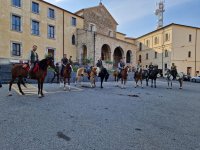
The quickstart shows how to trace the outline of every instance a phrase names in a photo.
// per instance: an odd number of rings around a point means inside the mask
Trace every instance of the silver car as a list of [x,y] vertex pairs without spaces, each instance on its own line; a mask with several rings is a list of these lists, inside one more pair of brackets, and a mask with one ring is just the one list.
[[189,80],[192,82],[200,82],[200,76],[195,76],[197,77],[193,77]]

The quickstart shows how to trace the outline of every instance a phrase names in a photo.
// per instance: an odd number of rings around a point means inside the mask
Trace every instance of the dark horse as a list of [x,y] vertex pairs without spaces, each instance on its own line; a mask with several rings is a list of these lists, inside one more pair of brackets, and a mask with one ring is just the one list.
[[102,78],[101,79],[101,88],[103,88],[102,83],[103,85],[104,78],[106,83],[109,77],[109,74],[106,68],[102,68],[100,72],[99,73],[98,77]]
[[[38,62],[33,69],[33,71],[31,75],[32,79],[37,80],[38,82],[38,95],[40,98],[44,96],[43,91],[43,85],[45,77],[46,77],[47,71],[48,66],[52,67],[54,70],[55,68],[54,62],[52,57],[48,57]],[[9,96],[12,96],[11,89],[12,85],[16,78],[18,78],[18,82],[17,83],[19,90],[22,95],[25,95],[21,88],[21,84],[22,84],[26,87],[24,82],[23,79],[27,77],[29,68],[28,64],[15,64],[12,69],[11,71],[12,75],[12,78],[9,85]]]
[[64,84],[64,90],[66,90],[66,80],[67,78],[68,86],[69,91],[70,89],[70,81],[72,69],[70,64],[67,64],[64,69],[63,74],[61,74],[61,78],[63,78]]
[[146,80],[146,86],[148,86],[148,82],[150,78],[151,80],[151,87],[153,87],[153,83],[155,88],[156,88],[156,80],[159,75],[159,70],[157,66],[154,66],[152,70],[145,70],[143,71],[144,75],[143,75]]

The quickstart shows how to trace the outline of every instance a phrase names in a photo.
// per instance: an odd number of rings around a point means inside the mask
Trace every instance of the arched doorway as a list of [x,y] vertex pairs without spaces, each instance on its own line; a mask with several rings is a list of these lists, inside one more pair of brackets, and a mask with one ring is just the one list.
[[118,48],[115,48],[113,55],[113,59],[114,63],[113,61],[113,67],[117,67],[118,63],[119,61],[120,63],[120,58],[121,60],[124,56],[124,53],[122,48],[120,47],[116,47]]
[[128,50],[126,54],[126,63],[131,63],[132,51],[130,50]]
[[109,45],[105,44],[104,44],[101,49],[101,56],[102,60],[107,61],[111,60],[111,50]]
[[82,64],[86,64],[87,60],[87,46],[85,45],[83,45],[82,48],[81,58]]

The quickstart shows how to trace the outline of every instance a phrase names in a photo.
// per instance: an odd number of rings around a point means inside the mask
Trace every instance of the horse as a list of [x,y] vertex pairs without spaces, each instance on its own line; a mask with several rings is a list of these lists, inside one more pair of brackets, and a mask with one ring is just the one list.
[[102,68],[100,72],[99,73],[98,77],[102,78],[101,79],[101,88],[103,88],[102,83],[103,85],[103,82],[104,78],[106,83],[109,77],[109,74],[106,68]]
[[69,92],[71,89],[70,84],[70,80],[71,76],[72,68],[70,64],[67,64],[64,68],[63,74],[60,74],[61,78],[60,79],[60,85],[62,80],[64,83],[64,90],[66,90],[66,78],[67,80]]
[[134,77],[136,84],[135,89],[138,85],[138,81],[140,81],[142,89],[143,87],[142,81],[143,79],[143,71],[140,67],[137,72],[136,70],[134,76]]
[[176,81],[177,79],[180,85],[179,89],[182,89],[183,81],[183,72],[177,73],[177,71],[174,75],[174,72],[172,70],[168,69],[167,68],[167,73],[166,71],[165,76],[167,80],[168,85],[167,89],[172,89],[172,81],[176,79]]
[[96,87],[95,78],[97,74],[97,68],[95,67],[91,67],[91,70],[86,73],[85,70],[85,69],[86,68],[82,67],[78,69],[76,74],[75,87],[78,81],[79,83],[81,81],[81,77],[86,76],[87,76],[90,81],[91,87]]
[[120,76],[118,71],[116,69],[113,73],[114,80],[116,84],[117,87],[118,83],[120,77],[118,76]]
[[126,88],[123,86],[125,86],[127,79],[129,68],[127,65],[125,68],[124,66],[124,70],[123,68],[120,74],[116,69],[113,73],[114,79],[114,80],[117,84],[120,78],[121,80],[121,88]]
[[160,75],[159,70],[157,67],[158,66],[153,66],[153,69],[151,70],[147,70],[143,72],[144,77],[146,80],[146,86],[148,86],[148,82],[150,78],[151,80],[151,86],[152,88],[154,83],[154,88],[156,88],[156,81],[157,77],[161,76]]
[[[39,98],[44,97],[43,90],[43,85],[45,78],[47,74],[47,70],[48,66],[52,67],[54,70],[55,68],[54,62],[52,57],[48,57],[40,61],[35,65],[31,74],[32,79],[37,80],[38,82],[38,96]],[[11,71],[12,75],[12,78],[9,84],[9,96],[12,96],[11,89],[12,85],[16,78],[18,78],[18,82],[17,83],[19,90],[22,95],[25,95],[21,88],[21,84],[25,86],[23,87],[26,87],[25,82],[24,84],[23,78],[27,78],[30,66],[27,64],[14,64]]]

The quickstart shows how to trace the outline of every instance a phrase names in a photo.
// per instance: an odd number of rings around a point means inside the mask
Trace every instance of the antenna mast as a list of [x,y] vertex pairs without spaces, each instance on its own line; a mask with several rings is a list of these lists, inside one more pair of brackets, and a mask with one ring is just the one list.
[[156,9],[155,14],[158,18],[157,23],[157,29],[161,28],[162,26],[163,28],[163,15],[165,11],[164,5],[165,1],[166,0],[160,0],[160,2],[158,3],[156,3]]

